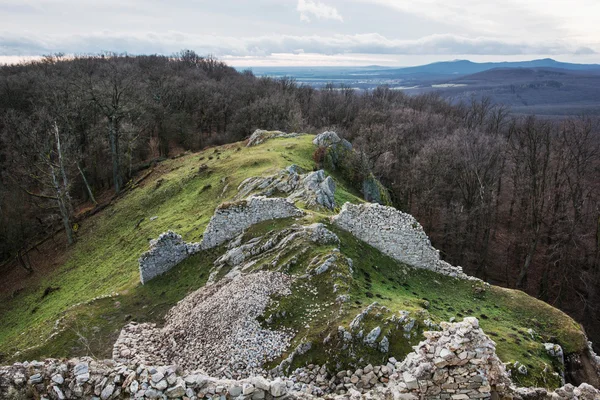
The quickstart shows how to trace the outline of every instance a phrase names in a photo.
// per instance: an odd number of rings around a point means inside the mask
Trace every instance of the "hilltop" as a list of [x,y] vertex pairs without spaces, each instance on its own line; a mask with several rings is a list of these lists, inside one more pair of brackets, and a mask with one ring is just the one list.
[[[387,191],[371,176],[358,188],[348,181],[339,163],[353,151],[350,144],[331,132],[318,135],[257,131],[248,143],[240,142],[185,155],[157,164],[132,183],[128,192],[79,224],[78,241],[62,257],[65,261],[40,278],[25,280],[21,289],[2,292],[0,343],[3,362],[92,356],[67,362],[52,360],[22,364],[0,371],[0,389],[13,390],[29,385],[38,395],[51,386],[67,397],[100,396],[105,399],[132,396],[191,397],[226,392],[229,397],[264,395],[278,397],[301,389],[306,395],[347,395],[389,390],[430,396],[447,395],[456,399],[497,396],[546,396],[541,392],[518,392],[516,386],[555,389],[567,383],[597,383],[596,359],[580,326],[564,313],[520,291],[490,285],[441,260],[419,223],[411,216],[388,206]],[[584,385],[577,389],[594,397],[594,390]],[[263,375],[270,381],[256,381],[255,375]]]

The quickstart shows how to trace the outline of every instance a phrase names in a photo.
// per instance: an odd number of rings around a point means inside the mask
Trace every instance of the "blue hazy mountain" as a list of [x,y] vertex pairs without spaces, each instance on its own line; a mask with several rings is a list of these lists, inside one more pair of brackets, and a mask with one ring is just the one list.
[[600,64],[580,64],[560,62],[549,58],[536,60],[513,62],[494,62],[478,63],[467,60],[461,60],[438,62],[420,66],[386,69],[386,74],[409,75],[467,75],[481,72],[492,69],[501,68],[552,68],[581,71],[587,71],[600,70]]

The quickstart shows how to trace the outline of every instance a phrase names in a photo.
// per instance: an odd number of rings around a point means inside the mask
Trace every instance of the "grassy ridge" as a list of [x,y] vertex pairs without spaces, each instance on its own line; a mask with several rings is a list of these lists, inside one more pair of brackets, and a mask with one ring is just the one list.
[[[68,251],[67,262],[46,279],[12,297],[7,295],[0,299],[0,352],[9,355],[40,343],[52,333],[57,319],[62,330],[48,342],[19,354],[16,359],[89,355],[108,358],[120,328],[130,320],[161,323],[166,311],[189,293],[205,284],[215,259],[224,251],[220,248],[193,256],[172,270],[143,286],[139,285],[138,256],[148,248],[148,240],[169,229],[179,232],[186,241],[199,241],[216,206],[234,197],[240,183],[248,177],[274,174],[292,163],[312,171],[313,135],[274,140],[250,149],[238,143],[162,162],[149,178],[109,208],[85,221],[78,234],[78,242]],[[504,362],[519,361],[531,370],[527,376],[513,375],[523,385],[557,386],[557,378],[544,370],[547,364],[552,372],[560,367],[543,350],[543,342],[560,343],[568,354],[585,348],[585,338],[579,326],[564,313],[521,292],[459,280],[403,265],[349,234],[329,225],[341,240],[338,254],[334,245],[318,246],[309,242],[295,243],[272,267],[273,255],[261,259],[257,266],[267,269],[289,264],[287,272],[303,275],[310,260],[340,254],[332,270],[318,276],[306,275],[295,283],[291,296],[278,299],[267,311],[261,323],[274,328],[286,326],[299,332],[292,346],[308,341],[313,343],[312,350],[294,360],[295,366],[334,360],[344,367],[357,361],[379,363],[391,355],[402,359],[422,338],[422,331],[431,329],[426,320],[435,325],[452,318],[479,317],[482,328],[497,342],[497,353]],[[353,357],[347,357],[335,339],[340,325],[347,328],[354,316],[374,301],[378,302],[377,312],[364,319],[365,332],[380,324],[390,340],[390,355],[359,345],[359,341],[352,345]],[[280,230],[294,223],[328,222],[331,211],[309,210],[302,220],[288,219],[263,222],[250,228],[243,237],[247,240]],[[336,200],[338,204],[361,201],[334,171],[329,171],[337,181]],[[395,328],[390,318],[403,309],[417,321],[409,335]],[[350,299],[341,306],[335,302],[339,293],[349,293]],[[93,298],[114,292],[117,296],[89,302]],[[61,287],[44,297],[45,287]],[[346,257],[353,259],[351,276]],[[328,336],[335,338],[325,344],[324,339]],[[341,291],[335,294],[334,285]]]

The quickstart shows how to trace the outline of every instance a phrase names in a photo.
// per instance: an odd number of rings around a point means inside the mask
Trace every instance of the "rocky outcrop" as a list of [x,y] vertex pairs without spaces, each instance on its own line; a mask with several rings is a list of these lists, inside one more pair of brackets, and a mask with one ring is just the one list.
[[[284,258],[286,254],[293,251],[295,247],[303,247],[302,253],[306,248],[306,243],[311,242],[318,245],[333,244],[339,244],[339,238],[320,223],[305,226],[296,224],[277,232],[271,232],[263,236],[251,239],[245,243],[242,243],[242,235],[229,243],[227,251],[215,261],[207,284],[213,284],[223,269],[229,268],[229,272],[224,277],[232,278],[242,273],[250,272],[256,265],[258,259],[263,259],[273,254],[275,261]],[[294,264],[298,257],[292,257],[287,264]]]
[[293,202],[302,201],[309,207],[316,207],[321,206],[330,209],[334,209],[336,204],[334,196],[336,187],[334,180],[329,176],[325,177],[325,172],[321,170],[303,174],[297,165],[291,165],[276,175],[264,177],[254,177],[246,179],[239,185],[237,199],[243,198],[252,193],[259,195],[270,196],[282,194],[287,194],[287,199]]
[[417,222],[415,218],[394,208],[375,204],[366,204],[356,205],[349,203],[345,203],[340,213],[332,218],[333,224],[351,233],[356,237],[371,245],[386,254],[399,261],[417,268],[428,269],[442,274],[465,279],[475,279],[463,273],[462,268],[453,266],[440,259],[439,252],[431,244],[421,225]]
[[270,139],[277,138],[285,138],[296,137],[302,135],[302,133],[287,133],[279,131],[269,131],[257,129],[254,132],[248,140],[247,147],[255,146],[261,144]]
[[391,205],[392,203],[388,190],[378,181],[372,173],[369,173],[362,183],[362,193],[365,200],[369,202],[376,203],[384,205]]
[[318,135],[317,135],[313,141],[313,144],[320,147],[328,147],[340,144],[345,148],[349,150],[352,149],[352,145],[346,140],[339,137],[336,132],[330,131],[326,131]]
[[181,236],[171,231],[169,231],[160,235],[157,239],[150,241],[150,250],[142,254],[139,260],[140,281],[143,284],[157,276],[166,272],[198,250],[198,244],[188,244],[184,242]]
[[321,205],[322,206],[331,210],[335,209],[335,200],[334,196],[336,187],[334,180],[329,176],[326,177],[323,170],[315,171],[302,176],[300,182],[300,189],[293,192],[287,197],[292,201],[303,200],[308,207]]
[[168,312],[163,329],[151,324],[141,324],[131,323],[123,329],[113,349],[113,358],[121,362],[150,365],[168,365],[175,364],[185,369],[192,370],[201,368],[213,376],[221,378],[239,378],[264,373],[262,367],[264,363],[280,356],[287,348],[294,333],[287,330],[277,331],[263,328],[256,319],[261,315],[273,295],[283,296],[290,293],[289,287],[294,279],[283,273],[261,271],[256,273],[241,275],[231,280],[223,279],[215,284],[204,287],[187,296]]
[[[514,388],[503,365],[495,354],[495,343],[484,334],[475,318],[466,318],[460,323],[441,323],[442,330],[425,334],[426,338],[400,363],[391,357],[386,365],[376,366],[369,365],[353,371],[330,371],[324,366],[312,365],[296,370],[288,377],[256,376],[235,380],[212,377],[201,371],[192,371],[173,366],[148,366],[132,362],[125,364],[111,360],[95,361],[90,358],[67,360],[50,359],[43,362],[19,363],[0,369],[0,398],[47,397],[54,399],[97,398],[106,400],[132,398],[146,399],[169,398],[274,399],[311,399],[324,397],[338,399],[398,399],[402,400],[433,399],[465,400],[470,399],[557,400],[598,400],[600,391],[585,383],[577,387],[566,385],[554,391],[536,388]],[[227,352],[212,356],[227,362]],[[210,326],[203,327],[210,332]]]
[[269,198],[262,196],[252,196],[245,200],[228,203],[224,203],[217,208],[206,229],[201,244],[201,249],[209,249],[220,245],[236,237],[246,229],[253,225],[267,220],[303,216],[304,212],[299,209],[291,202],[283,198]]

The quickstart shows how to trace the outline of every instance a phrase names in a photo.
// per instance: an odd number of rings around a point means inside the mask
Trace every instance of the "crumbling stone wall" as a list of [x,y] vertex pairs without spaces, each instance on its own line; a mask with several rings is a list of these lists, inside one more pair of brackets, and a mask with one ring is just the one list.
[[144,284],[155,277],[166,272],[194,253],[197,249],[197,245],[193,244],[186,244],[183,240],[181,236],[172,231],[168,231],[160,235],[157,239],[150,241],[150,248],[148,252],[143,253],[139,259],[140,282]]
[[253,196],[248,199],[230,203],[224,203],[217,208],[206,229],[201,244],[201,249],[207,249],[212,248],[224,243],[229,240],[233,239],[240,234],[246,229],[253,225],[267,220],[303,216],[304,212],[299,209],[291,202],[283,198],[269,198],[262,196]]
[[368,203],[359,205],[345,203],[340,213],[332,218],[332,222],[337,226],[351,233],[355,236],[395,259],[418,268],[426,269],[447,275],[467,279],[475,279],[463,273],[462,268],[453,266],[440,259],[439,252],[431,244],[422,227],[414,217],[391,207]]

